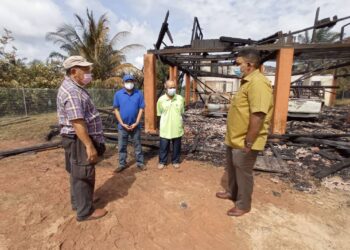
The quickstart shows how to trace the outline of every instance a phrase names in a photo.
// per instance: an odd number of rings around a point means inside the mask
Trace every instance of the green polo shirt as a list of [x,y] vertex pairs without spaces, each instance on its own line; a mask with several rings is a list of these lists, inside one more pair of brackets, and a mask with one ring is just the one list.
[[251,113],[262,112],[266,114],[264,122],[255,141],[254,142],[252,148],[254,150],[263,150],[266,143],[270,121],[272,117],[273,109],[273,96],[272,87],[269,81],[259,70],[255,70],[241,80],[241,85],[239,90],[233,98],[228,112],[227,123],[227,130],[225,140],[225,144],[233,148],[243,148],[245,137],[248,131],[250,115]]
[[184,134],[183,122],[182,115],[184,112],[184,98],[180,95],[176,95],[171,99],[165,94],[160,97],[157,103],[157,116],[160,116],[160,137],[167,139],[172,139],[180,137]]

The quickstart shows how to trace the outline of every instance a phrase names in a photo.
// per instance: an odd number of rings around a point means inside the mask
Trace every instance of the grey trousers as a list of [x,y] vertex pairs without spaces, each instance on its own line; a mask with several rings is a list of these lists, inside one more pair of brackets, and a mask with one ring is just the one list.
[[95,166],[91,164],[87,161],[86,149],[83,143],[77,138],[71,138],[63,137],[62,142],[65,151],[65,155],[66,169],[70,176],[70,189],[71,201],[72,209],[77,211],[77,219],[82,220],[86,218],[92,214],[94,210],[93,205],[93,196],[95,184]]
[[248,153],[246,153],[240,149],[234,149],[227,146],[227,161],[228,185],[228,191],[231,195],[236,207],[239,209],[249,211],[251,208],[251,204],[253,189],[253,169],[258,153],[256,150],[252,150]]

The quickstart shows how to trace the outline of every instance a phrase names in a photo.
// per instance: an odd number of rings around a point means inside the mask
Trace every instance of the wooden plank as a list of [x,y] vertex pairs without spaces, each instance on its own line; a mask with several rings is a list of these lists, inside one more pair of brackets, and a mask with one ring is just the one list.
[[278,160],[276,157],[272,156],[262,155],[264,156],[258,156],[255,164],[253,168],[255,170],[263,171],[267,172],[278,173],[289,173],[289,170],[287,164],[280,165]]
[[314,176],[321,179],[339,171],[345,168],[350,167],[350,158],[348,158],[343,161],[337,164],[330,168],[326,168],[319,170],[314,173]]
[[58,142],[53,142],[41,144],[36,145],[27,147],[19,148],[10,150],[0,151],[0,157],[6,157],[24,153],[29,152],[34,152],[46,150],[48,149],[61,147],[62,142],[60,141]]

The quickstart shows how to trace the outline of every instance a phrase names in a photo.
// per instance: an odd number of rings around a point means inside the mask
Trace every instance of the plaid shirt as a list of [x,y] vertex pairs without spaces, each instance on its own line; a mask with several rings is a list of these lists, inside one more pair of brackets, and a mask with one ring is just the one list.
[[58,118],[61,129],[60,131],[61,135],[72,135],[76,134],[71,122],[73,120],[80,119],[84,119],[87,127],[88,133],[94,140],[103,144],[104,140],[102,126],[102,122],[98,112],[96,108],[93,103],[89,94],[84,88],[80,87],[72,80],[66,76],[58,91],[57,100],[57,108]]

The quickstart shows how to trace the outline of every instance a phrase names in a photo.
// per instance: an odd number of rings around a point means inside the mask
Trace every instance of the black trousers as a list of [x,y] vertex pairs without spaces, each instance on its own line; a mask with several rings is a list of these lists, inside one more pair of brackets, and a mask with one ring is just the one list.
[[86,218],[92,214],[94,210],[93,205],[93,196],[95,184],[95,165],[89,163],[87,159],[86,149],[84,144],[77,138],[62,137],[62,142],[65,152],[65,157],[66,169],[70,176],[70,190],[72,209],[77,211],[77,219],[81,220]]
[[170,147],[171,142],[173,147],[172,150],[172,155],[171,160],[173,164],[180,163],[181,147],[181,137],[170,139],[168,139],[160,137],[160,141],[159,156],[159,163],[162,164],[166,165],[168,160],[168,155]]

